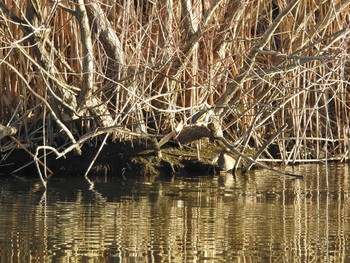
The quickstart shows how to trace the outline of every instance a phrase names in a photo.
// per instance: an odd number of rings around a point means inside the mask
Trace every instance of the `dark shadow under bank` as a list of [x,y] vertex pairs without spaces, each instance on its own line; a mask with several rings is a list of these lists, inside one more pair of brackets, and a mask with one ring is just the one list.
[[[133,176],[138,176],[153,177],[161,175],[169,175],[174,173],[183,175],[190,174],[203,174],[214,173],[215,167],[212,162],[217,154],[225,148],[222,145],[204,140],[198,144],[194,143],[190,145],[185,145],[181,147],[177,144],[170,143],[162,147],[160,157],[159,152],[155,151],[151,141],[136,142],[110,142],[104,145],[89,173],[91,175],[99,175],[120,176],[124,177]],[[82,156],[71,152],[64,157],[57,159],[54,153],[48,154],[46,158],[46,164],[49,169],[53,171],[53,175],[59,174],[70,175],[83,175],[88,169],[99,149],[100,144],[93,147],[86,145],[82,146]],[[38,172],[32,157],[23,150],[15,150],[4,162],[0,164],[0,176],[13,173],[25,176],[37,176]],[[199,159],[198,156],[198,146],[199,148]],[[44,158],[40,159],[44,162]]]

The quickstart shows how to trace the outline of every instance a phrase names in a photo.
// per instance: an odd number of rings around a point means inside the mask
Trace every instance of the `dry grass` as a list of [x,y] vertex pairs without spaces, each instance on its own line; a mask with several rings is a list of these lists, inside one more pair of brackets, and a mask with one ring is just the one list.
[[[237,143],[255,148],[268,147],[265,142],[283,126],[288,125],[271,143],[270,160],[278,160],[287,163],[309,160],[319,160],[328,157],[344,160],[349,156],[349,87],[349,1],[297,1],[296,6],[287,13],[252,60],[249,55],[285,7],[285,1],[208,0],[156,1],[136,0],[97,2],[85,1],[90,23],[89,31],[84,31],[81,21],[81,8],[77,8],[76,3],[63,1],[59,3],[44,1],[1,0],[0,5],[0,118],[2,124],[16,127],[18,140],[29,149],[49,145],[58,148],[67,143],[79,151],[79,138],[99,127],[117,126],[113,133],[117,139],[129,139],[135,136],[163,136],[173,130],[181,123],[190,125],[190,116],[206,107],[220,107],[221,122],[226,135]],[[217,104],[223,94],[236,82],[240,83],[227,104]],[[4,140],[0,141],[2,149],[9,151],[16,146],[16,142]],[[90,53],[93,64],[87,63]],[[91,40],[92,48],[86,45]]]

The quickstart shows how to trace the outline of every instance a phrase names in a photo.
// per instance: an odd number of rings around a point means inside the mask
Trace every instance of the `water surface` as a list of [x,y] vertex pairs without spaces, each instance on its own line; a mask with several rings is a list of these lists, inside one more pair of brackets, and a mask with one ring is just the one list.
[[321,165],[303,165],[288,169],[305,176],[305,180],[297,180],[262,170],[252,172],[246,175],[241,174],[220,176],[172,177],[151,181],[130,179],[104,178],[90,178],[94,183],[93,190],[85,179],[57,175],[50,179],[46,193],[40,189],[38,180],[23,180],[26,178],[0,178],[0,262],[350,262],[349,166],[342,164],[328,167]]

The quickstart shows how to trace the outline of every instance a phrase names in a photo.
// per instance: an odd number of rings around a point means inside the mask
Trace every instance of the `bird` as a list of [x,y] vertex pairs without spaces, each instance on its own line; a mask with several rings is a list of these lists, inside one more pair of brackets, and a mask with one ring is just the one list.
[[221,151],[218,157],[217,163],[219,168],[222,172],[227,172],[233,170],[235,166],[236,162],[236,161],[228,149]]

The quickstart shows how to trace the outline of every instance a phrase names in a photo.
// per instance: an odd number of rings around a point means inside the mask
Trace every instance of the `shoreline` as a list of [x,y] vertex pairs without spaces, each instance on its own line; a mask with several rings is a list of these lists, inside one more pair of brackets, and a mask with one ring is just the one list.
[[[220,144],[208,142],[201,142],[200,159],[198,159],[196,143],[180,147],[172,143],[164,146],[161,150],[161,156],[152,148],[152,144],[148,142],[110,142],[105,144],[91,168],[89,174],[93,175],[110,176],[138,176],[151,177],[174,173],[182,174],[193,173],[201,173],[205,172],[214,173],[216,168],[212,161],[220,152],[223,148]],[[82,175],[87,171],[98,151],[100,144],[93,147],[84,144],[82,147],[82,155],[70,152],[65,156],[57,159],[54,153],[50,152],[46,157],[46,162],[47,168],[53,172],[53,176],[62,173],[73,176],[78,175]],[[0,176],[8,174],[29,175],[38,176],[38,171],[32,157],[26,151],[16,148],[0,166],[1,168]],[[43,172],[43,166],[39,164],[42,172]],[[44,162],[43,155],[40,160]]]

